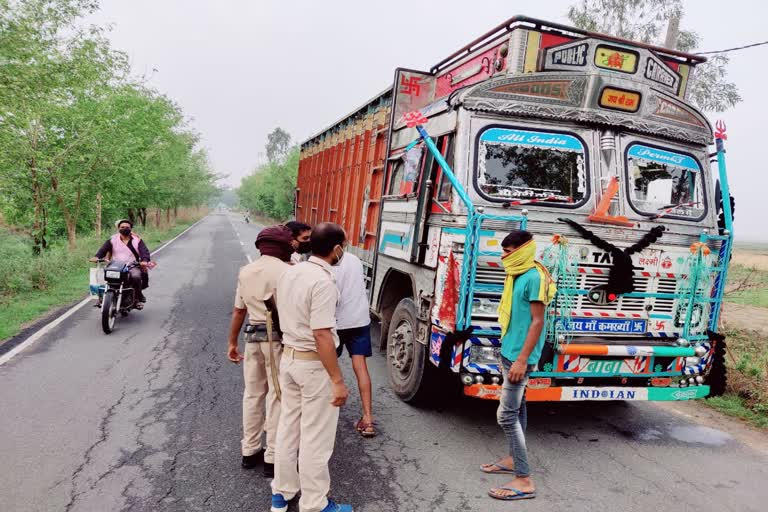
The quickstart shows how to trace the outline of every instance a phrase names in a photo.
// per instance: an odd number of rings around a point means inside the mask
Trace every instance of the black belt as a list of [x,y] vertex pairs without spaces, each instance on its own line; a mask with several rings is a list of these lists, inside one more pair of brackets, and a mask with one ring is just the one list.
[[[254,342],[268,342],[269,340],[267,336],[267,326],[264,324],[247,324],[244,330],[245,335],[245,340],[247,343]],[[273,330],[272,335],[272,340],[277,342],[281,341],[281,336],[279,332]]]

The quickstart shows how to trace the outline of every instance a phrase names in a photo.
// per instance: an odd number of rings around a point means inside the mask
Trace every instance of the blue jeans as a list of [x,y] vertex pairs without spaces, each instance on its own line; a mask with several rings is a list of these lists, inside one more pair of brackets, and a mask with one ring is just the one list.
[[504,372],[504,381],[499,406],[497,412],[497,421],[506,435],[509,445],[509,454],[514,460],[515,473],[517,477],[526,477],[530,475],[525,436],[525,432],[527,425],[527,414],[525,396],[525,389],[534,365],[528,365],[525,375],[519,382],[513,383],[507,378],[512,362],[502,356],[502,364]]

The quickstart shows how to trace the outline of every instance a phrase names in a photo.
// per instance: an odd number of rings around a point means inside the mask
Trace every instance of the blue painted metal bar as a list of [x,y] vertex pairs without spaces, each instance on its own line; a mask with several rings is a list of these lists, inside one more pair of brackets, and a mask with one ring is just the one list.
[[717,159],[724,218],[726,232],[722,235],[707,235],[708,240],[723,240],[718,255],[718,264],[722,269],[718,274],[715,280],[713,295],[716,300],[710,312],[709,327],[712,331],[717,331],[722,305],[722,300],[727,282],[728,268],[730,262],[733,243],[733,214],[730,201],[730,192],[726,166],[724,141],[722,137],[716,136]]

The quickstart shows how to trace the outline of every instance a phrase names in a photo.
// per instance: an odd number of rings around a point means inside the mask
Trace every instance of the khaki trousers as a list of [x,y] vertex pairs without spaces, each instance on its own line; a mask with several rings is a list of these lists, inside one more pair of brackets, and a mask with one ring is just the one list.
[[[245,385],[243,400],[243,438],[241,442],[242,456],[248,456],[253,455],[262,449],[262,434],[266,429],[267,437],[267,444],[264,456],[265,462],[274,463],[277,427],[280,415],[281,407],[274,389],[270,367],[269,342],[251,342],[245,344],[245,359],[243,364]],[[282,346],[279,342],[273,342],[276,364],[279,369]]]
[[300,512],[319,512],[327,506],[327,498],[330,488],[330,477],[328,465],[334,446],[340,409],[331,405],[333,399],[331,381],[321,362],[298,360],[286,356],[281,361],[280,382],[282,394],[281,413],[278,429],[275,474],[272,484],[273,493],[282,495],[289,501],[301,490]]

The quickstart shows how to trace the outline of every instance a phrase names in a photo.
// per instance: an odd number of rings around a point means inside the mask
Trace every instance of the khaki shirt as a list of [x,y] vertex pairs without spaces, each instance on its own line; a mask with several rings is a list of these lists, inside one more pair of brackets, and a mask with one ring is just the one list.
[[275,257],[262,255],[253,262],[241,268],[238,279],[238,283],[234,306],[239,309],[248,309],[249,321],[252,324],[266,324],[266,307],[264,301],[274,294],[279,279],[286,270],[292,267],[288,264]]
[[284,345],[299,351],[317,351],[313,330],[330,328],[337,348],[339,341],[336,331],[336,312],[338,293],[332,268],[327,262],[313,256],[309,260],[290,267],[279,280],[277,290],[277,300]]

